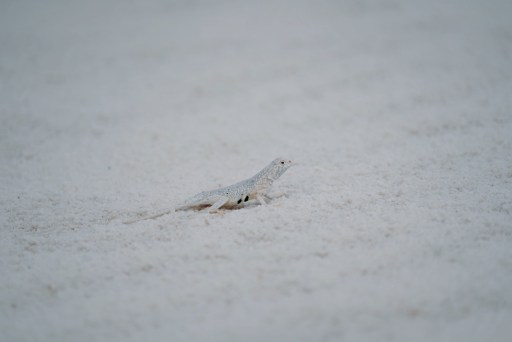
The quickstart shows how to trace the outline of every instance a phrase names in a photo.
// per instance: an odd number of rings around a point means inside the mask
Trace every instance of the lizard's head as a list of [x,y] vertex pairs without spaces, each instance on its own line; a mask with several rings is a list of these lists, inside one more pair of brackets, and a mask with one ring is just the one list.
[[276,158],[276,159],[272,161],[271,166],[274,172],[273,173],[274,179],[276,179],[282,175],[289,167],[293,165],[293,161],[283,158]]
[[286,168],[286,169],[292,166],[293,162],[290,160],[283,158],[276,158],[272,163],[272,164],[277,166]]

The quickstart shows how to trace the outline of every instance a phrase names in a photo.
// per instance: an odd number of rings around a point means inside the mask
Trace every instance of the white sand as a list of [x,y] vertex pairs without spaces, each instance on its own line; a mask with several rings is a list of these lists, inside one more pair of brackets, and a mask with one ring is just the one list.
[[[1,1],[0,7],[0,331],[5,341],[511,341],[512,335],[512,1],[504,1],[186,1]],[[181,212],[125,226],[123,220],[171,207],[197,192],[231,184],[252,175],[279,155],[298,161],[274,186],[273,195],[285,193],[265,207],[255,205],[215,216],[202,212]]]

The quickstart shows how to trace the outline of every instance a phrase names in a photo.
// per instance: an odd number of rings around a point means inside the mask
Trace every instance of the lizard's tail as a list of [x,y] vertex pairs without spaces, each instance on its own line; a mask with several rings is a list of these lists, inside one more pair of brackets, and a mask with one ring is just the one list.
[[121,223],[126,224],[130,224],[141,221],[145,220],[154,219],[159,217],[170,213],[175,210],[167,210],[155,214],[139,218],[131,219],[133,220],[124,221]]

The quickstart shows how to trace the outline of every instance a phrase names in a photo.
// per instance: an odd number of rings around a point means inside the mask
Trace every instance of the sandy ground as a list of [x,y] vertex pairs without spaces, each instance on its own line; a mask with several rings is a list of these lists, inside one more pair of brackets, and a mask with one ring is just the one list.
[[[512,1],[496,1],[5,1],[0,1],[0,328],[3,341],[510,341],[512,336],[512,35]],[[124,220],[170,208],[199,191],[229,185],[252,175],[279,155],[298,162],[273,186],[273,199],[266,207],[252,204],[246,208],[213,215],[203,212],[180,212],[131,225],[121,224]]]

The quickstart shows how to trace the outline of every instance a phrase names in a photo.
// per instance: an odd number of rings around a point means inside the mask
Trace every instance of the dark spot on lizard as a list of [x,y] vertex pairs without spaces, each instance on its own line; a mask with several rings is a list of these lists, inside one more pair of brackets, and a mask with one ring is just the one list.
[[244,200],[244,202],[247,202],[249,200],[249,196],[247,195]]
[[240,204],[242,201],[242,199],[239,199],[237,202],[237,204]]
[[284,164],[284,161],[281,161],[281,164]]

